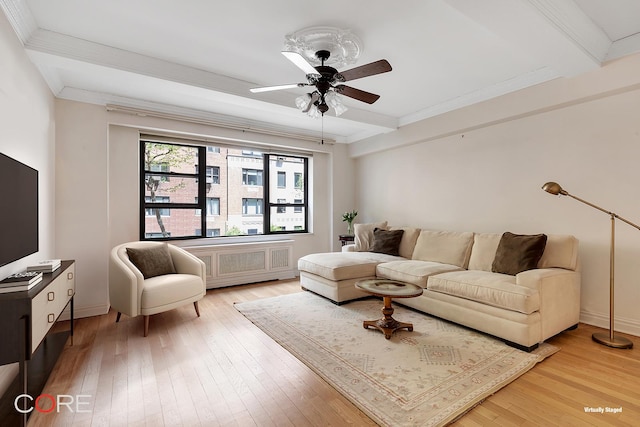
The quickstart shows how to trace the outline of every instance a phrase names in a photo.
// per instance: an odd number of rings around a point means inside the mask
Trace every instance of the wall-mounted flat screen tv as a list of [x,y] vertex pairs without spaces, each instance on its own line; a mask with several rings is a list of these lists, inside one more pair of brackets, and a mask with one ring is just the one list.
[[0,153],[0,267],[38,251],[39,247],[38,218],[38,171],[18,161]]

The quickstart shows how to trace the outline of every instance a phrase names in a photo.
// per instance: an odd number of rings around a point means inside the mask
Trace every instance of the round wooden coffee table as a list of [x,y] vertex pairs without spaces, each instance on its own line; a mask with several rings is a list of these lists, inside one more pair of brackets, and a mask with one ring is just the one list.
[[413,331],[413,323],[399,322],[392,317],[394,310],[392,306],[392,298],[407,298],[416,297],[422,295],[423,289],[416,285],[385,279],[368,279],[356,282],[355,286],[359,289],[376,296],[382,297],[384,304],[382,309],[383,319],[362,322],[365,329],[372,327],[377,329],[384,333],[386,339],[390,339],[391,335],[397,330],[406,328],[409,331]]

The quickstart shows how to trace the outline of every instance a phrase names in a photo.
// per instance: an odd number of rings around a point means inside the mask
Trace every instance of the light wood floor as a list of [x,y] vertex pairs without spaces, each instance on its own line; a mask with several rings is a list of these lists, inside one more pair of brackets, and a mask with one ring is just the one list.
[[[254,326],[233,308],[233,303],[301,291],[298,281],[281,281],[211,290],[200,304],[201,318],[197,318],[192,305],[151,317],[149,337],[142,337],[142,318],[124,318],[116,325],[115,313],[77,320],[73,346],[66,347],[44,390],[47,394],[87,395],[85,413],[70,413],[63,408],[61,413],[33,413],[28,426],[242,426],[373,426],[377,425],[307,367]],[[581,324],[577,330],[566,332],[548,341],[562,349],[483,402],[456,422],[457,426],[561,426],[640,425],[640,338],[631,336],[635,347],[631,350],[611,349],[592,342],[590,334],[600,329]],[[584,407],[622,408],[622,413],[586,413]]]

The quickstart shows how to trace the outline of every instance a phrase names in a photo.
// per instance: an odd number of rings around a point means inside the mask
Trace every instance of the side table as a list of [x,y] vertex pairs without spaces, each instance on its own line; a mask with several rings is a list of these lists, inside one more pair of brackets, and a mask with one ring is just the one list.
[[345,246],[346,245],[354,242],[355,235],[339,235],[339,241],[341,242],[341,246]]

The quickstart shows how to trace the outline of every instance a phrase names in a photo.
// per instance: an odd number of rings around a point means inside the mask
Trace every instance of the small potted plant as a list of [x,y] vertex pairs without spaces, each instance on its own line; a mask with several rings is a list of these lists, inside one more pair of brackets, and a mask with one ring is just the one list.
[[348,226],[347,230],[347,234],[349,235],[353,235],[353,222],[358,213],[355,209],[350,212],[345,212],[342,216],[342,220],[346,222]]

